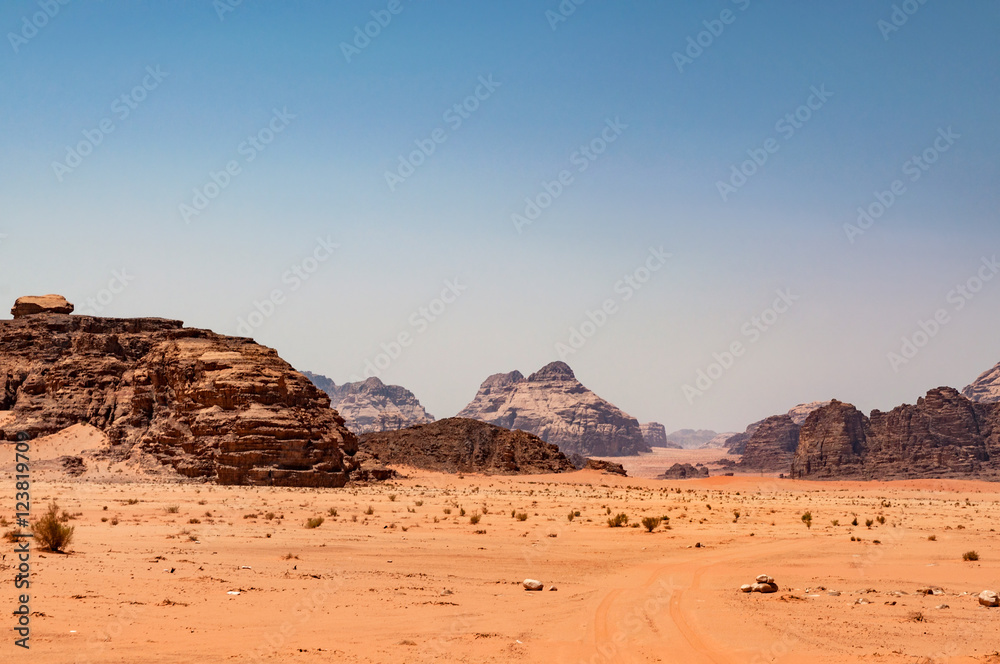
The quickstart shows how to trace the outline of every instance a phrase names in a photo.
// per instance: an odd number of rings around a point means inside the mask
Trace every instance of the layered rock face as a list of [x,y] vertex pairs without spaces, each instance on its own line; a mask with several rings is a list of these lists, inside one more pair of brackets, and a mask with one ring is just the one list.
[[397,430],[434,421],[434,417],[427,412],[411,391],[400,386],[394,385],[386,385],[376,376],[361,382],[348,383],[338,386],[332,380],[321,375],[303,372],[309,379],[331,397],[331,404],[345,420],[347,428],[357,434]]
[[786,414],[767,418],[757,426],[747,442],[739,467],[747,469],[767,471],[787,471],[799,446],[800,427],[796,424],[790,415]]
[[184,328],[182,322],[152,318],[118,319],[39,313],[0,322],[0,411],[9,411],[8,417],[0,418],[0,440],[13,440],[20,431],[34,437],[55,433],[74,424],[85,423],[104,431],[111,441],[110,455],[117,459],[151,458],[187,476],[214,479],[220,483],[301,486],[342,486],[348,479],[357,442],[337,413],[329,408],[329,398],[270,349],[248,339],[227,337],[205,330]]
[[359,459],[364,462],[374,461],[383,464],[398,464],[442,472],[472,472],[504,475],[557,473],[577,470],[570,460],[554,445],[524,431],[512,431],[476,420],[455,417],[400,430],[365,434],[360,437]]
[[971,384],[963,390],[963,395],[967,398],[977,402],[986,403],[993,403],[1000,402],[1000,363],[991,369],[983,373]]
[[802,428],[800,445],[792,467],[792,477],[812,478],[839,477],[881,479],[928,477],[1000,477],[1000,404],[976,404],[952,388],[938,388],[930,391],[914,405],[904,405],[885,413],[876,410],[866,417],[848,404],[835,402],[811,414]]
[[653,447],[673,447],[674,445],[667,440],[666,430],[664,426],[657,422],[649,422],[640,425],[640,429],[643,439],[648,446]]
[[569,366],[562,362],[553,362],[526,378],[518,371],[490,376],[481,386],[475,398],[459,413],[457,417],[476,419],[510,429],[520,429],[534,434],[546,441],[557,445],[564,454],[578,453],[587,456],[622,456],[651,451],[643,437],[638,421],[584,387],[575,377]]
[[[726,447],[730,454],[744,454],[747,448],[748,443],[757,429],[765,420],[752,423],[748,426],[745,432],[733,435],[725,440],[721,447]],[[812,402],[798,405],[789,410],[786,414],[790,417],[794,424],[801,426],[805,421],[808,415],[812,412],[830,403],[828,400],[824,402]]]

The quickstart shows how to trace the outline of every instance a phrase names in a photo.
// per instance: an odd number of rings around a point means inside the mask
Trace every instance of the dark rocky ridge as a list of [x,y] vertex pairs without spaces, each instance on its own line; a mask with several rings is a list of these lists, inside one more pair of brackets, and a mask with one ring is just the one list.
[[513,431],[476,420],[455,417],[396,431],[369,433],[360,436],[358,459],[366,464],[372,462],[381,464],[406,465],[428,470],[453,473],[462,472],[505,475],[557,473],[577,470],[572,462],[554,446],[525,431]]
[[483,382],[475,398],[459,413],[457,417],[476,419],[510,429],[520,429],[534,434],[546,441],[557,445],[563,453],[605,457],[630,455],[651,451],[643,437],[639,422],[589,390],[577,380],[569,366],[562,362],[553,362],[526,378],[518,371],[492,375]]
[[868,418],[851,405],[835,402],[810,414],[800,432],[800,444],[791,467],[792,477],[812,479],[833,478],[888,479],[938,477],[977,477],[987,479],[1000,479],[1000,404],[972,402],[953,388],[942,387],[930,391],[914,405],[902,405],[886,413],[876,410]]
[[14,414],[0,429],[0,440],[14,440],[20,431],[34,437],[55,433],[75,423],[86,423],[106,432],[112,444],[110,455],[119,460],[146,455],[188,477],[212,479],[220,483],[301,486],[343,486],[348,480],[357,441],[334,410],[329,409],[329,398],[270,349],[244,338],[225,337],[206,330],[184,328],[182,322],[152,318],[118,319],[39,313],[0,322],[0,410]]
[[788,414],[768,418],[761,422],[754,430],[746,444],[743,456],[738,465],[741,468],[753,470],[774,471],[784,471],[788,469],[799,445],[799,427]]

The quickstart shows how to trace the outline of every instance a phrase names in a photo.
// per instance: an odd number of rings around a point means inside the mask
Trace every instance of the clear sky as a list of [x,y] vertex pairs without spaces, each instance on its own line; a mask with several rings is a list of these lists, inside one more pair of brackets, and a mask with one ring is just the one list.
[[[526,374],[562,356],[588,387],[640,419],[687,427],[733,430],[804,401],[835,398],[885,410],[945,384],[961,388],[1000,359],[996,330],[1000,282],[981,260],[1000,254],[1000,122],[1000,4],[983,0],[797,2],[749,0],[700,2],[508,0],[501,2],[347,2],[10,0],[0,10],[0,300],[51,292],[64,294],[83,312],[122,317],[160,315],[229,334],[250,334],[298,367],[345,382],[378,361],[382,380],[407,386],[436,417],[451,416],[469,401],[486,375],[518,369]],[[722,355],[738,342],[739,357]]]

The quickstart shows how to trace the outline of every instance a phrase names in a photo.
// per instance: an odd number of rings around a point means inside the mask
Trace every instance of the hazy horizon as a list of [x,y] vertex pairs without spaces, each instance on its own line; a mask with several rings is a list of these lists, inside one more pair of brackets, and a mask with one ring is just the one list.
[[[0,8],[5,43],[0,61],[1,177],[0,298],[62,293],[83,313],[174,318],[225,334],[249,334],[298,368],[348,383],[408,335],[378,377],[411,390],[434,417],[450,417],[468,403],[486,376],[516,369],[527,375],[553,360],[566,360],[584,385],[636,418],[679,428],[731,431],[804,402],[838,398],[867,411],[910,403],[939,385],[961,389],[1000,360],[994,333],[1000,290],[993,263],[1000,252],[997,103],[1000,92],[999,6],[985,1],[817,4],[739,0],[690,5],[556,1],[446,6],[387,0],[339,5],[222,0],[166,6],[14,1]],[[700,396],[686,390],[735,344],[743,350]]]

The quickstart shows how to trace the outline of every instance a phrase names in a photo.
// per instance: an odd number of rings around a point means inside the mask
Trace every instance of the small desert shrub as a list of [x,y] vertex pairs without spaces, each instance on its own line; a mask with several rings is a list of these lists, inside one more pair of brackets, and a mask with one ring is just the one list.
[[517,520],[522,522],[527,520],[528,516],[529,515],[525,512],[518,512],[515,517]]
[[207,501],[203,499],[201,500],[199,500],[197,504],[202,506],[207,504]]
[[926,619],[922,612],[917,611],[915,612],[908,613],[907,620],[914,622],[925,622]]
[[311,517],[306,522],[306,528],[313,529],[319,527],[324,521],[324,517]]
[[936,534],[932,534],[927,537],[928,541],[937,541],[937,537]]
[[567,518],[569,519],[567,520],[571,522],[573,521],[575,517],[575,513],[574,511],[570,511]]
[[351,518],[352,522],[357,522],[358,518],[356,514],[354,516],[353,514]]
[[970,550],[963,554],[963,561],[979,561],[979,556],[978,552],[974,550]]
[[50,505],[47,513],[32,525],[32,531],[36,541],[40,543],[42,549],[54,552],[61,552],[72,542],[74,527],[66,526],[59,522],[57,505],[54,500]]
[[391,502],[395,502],[397,498],[397,494],[389,494],[388,497]]
[[284,560],[299,559],[299,557],[290,552],[286,554],[283,557]]
[[3,539],[8,542],[12,543],[16,543],[23,537],[25,537],[25,534],[15,530],[11,530],[4,533]]
[[807,511],[801,517],[802,522],[808,527],[806,528],[811,528],[812,520],[812,516],[811,512]]
[[245,519],[254,519],[258,518],[259,515],[256,513],[247,513],[249,514],[244,514],[243,517]]
[[102,524],[103,523],[108,521],[108,518],[106,517],[102,517],[101,520]]
[[444,514],[449,515],[450,515],[452,511],[451,508],[447,507],[443,509]]
[[870,529],[874,523],[874,520],[870,519],[866,519],[865,526]]
[[[328,512],[328,516],[332,517],[336,517],[338,516],[338,512],[336,508],[329,508]],[[269,513],[272,514],[273,516],[273,513]]]
[[854,517],[854,518],[851,525],[856,526],[860,525],[859,524],[857,517]]
[[[268,520],[272,520],[276,518],[276,514],[273,512],[269,512],[265,514],[265,519]],[[334,514],[331,516],[336,516],[335,510],[334,509]]]
[[886,521],[886,520],[885,516],[881,515],[876,518],[876,520],[880,523],[878,524],[884,525]]
[[179,512],[179,506],[177,505],[170,505],[165,508],[166,513],[174,514]]
[[187,522],[190,524],[199,524],[201,523],[200,519],[196,518],[192,518]]
[[622,527],[628,524],[628,517],[625,513],[620,513],[612,518],[607,519],[608,526],[613,528],[618,527]]
[[831,522],[833,526],[839,526],[839,519],[835,519],[831,521]]
[[370,504],[365,511],[364,513],[367,515],[373,515],[374,513],[374,509]]
[[119,521],[120,520],[116,517],[113,517],[110,522],[112,526],[114,526],[118,525]]
[[479,523],[481,519],[481,515],[479,513],[475,513],[470,516],[470,524],[475,525]]
[[460,510],[459,515],[463,517],[466,515],[466,511],[464,508],[460,508]]
[[132,498],[134,499],[129,499],[126,501],[128,505],[134,505],[138,503],[139,502],[138,499],[136,499]]
[[646,528],[648,532],[653,532],[656,528],[660,526],[662,521],[660,517],[645,517],[641,519],[642,526]]
[[423,506],[424,502],[423,500],[419,500],[414,503],[416,507],[420,507]]

